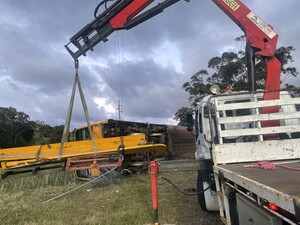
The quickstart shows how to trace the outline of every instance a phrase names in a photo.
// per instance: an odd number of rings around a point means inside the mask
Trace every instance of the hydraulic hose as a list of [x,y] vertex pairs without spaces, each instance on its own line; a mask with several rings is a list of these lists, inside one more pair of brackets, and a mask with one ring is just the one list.
[[183,194],[189,196],[193,196],[198,195],[203,193],[212,187],[215,183],[216,182],[211,183],[207,188],[199,192],[189,193],[185,192],[181,190],[173,183],[168,179],[164,177],[162,177],[160,178],[166,181],[173,186],[174,189]]

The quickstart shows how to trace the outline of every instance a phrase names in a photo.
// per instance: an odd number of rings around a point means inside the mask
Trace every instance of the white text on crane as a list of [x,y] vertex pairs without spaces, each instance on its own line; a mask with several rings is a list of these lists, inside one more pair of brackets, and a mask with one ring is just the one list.
[[255,14],[252,12],[251,12],[246,16],[258,27],[267,35],[272,39],[272,38],[276,36],[277,33],[261,19]]

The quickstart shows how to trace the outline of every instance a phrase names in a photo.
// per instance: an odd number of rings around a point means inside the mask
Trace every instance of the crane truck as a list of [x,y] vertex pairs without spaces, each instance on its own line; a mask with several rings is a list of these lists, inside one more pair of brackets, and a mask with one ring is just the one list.
[[[190,168],[198,170],[198,197],[201,208],[206,211],[219,211],[222,222],[228,225],[250,225],[272,224],[277,225],[300,224],[300,147],[300,125],[299,114],[296,107],[300,102],[300,98],[293,98],[289,92],[280,90],[280,82],[281,64],[275,55],[278,36],[272,26],[267,24],[240,0],[211,0],[240,27],[246,36],[246,49],[248,76],[248,91],[234,92],[227,94],[219,94],[216,87],[212,87],[212,95],[207,96],[200,101],[195,114],[196,146],[195,154],[197,163],[191,161]],[[115,31],[123,29],[130,29],[160,13],[166,8],[180,1],[178,0],[165,0],[149,9],[149,5],[155,1],[152,0],[117,0],[98,15],[98,6],[95,11],[95,19],[88,24],[71,38],[69,43],[65,46],[75,61],[82,55],[93,49],[100,41],[107,41],[108,36]],[[255,64],[256,56],[260,56],[264,59],[266,67],[265,90],[256,90],[256,71]],[[151,162],[150,166],[151,176],[155,178],[157,172],[166,169],[164,162]],[[153,206],[157,213],[158,206],[156,199]],[[108,3],[104,0],[99,5]],[[185,171],[190,166],[184,165]]]
[[[200,207],[207,211],[219,211],[222,222],[228,225],[260,225],[265,224],[282,225],[291,224],[300,225],[300,137],[299,112],[295,109],[300,102],[300,98],[294,98],[286,91],[280,91],[280,82],[281,62],[276,58],[275,53],[278,35],[271,26],[266,23],[239,0],[211,0],[243,30],[246,36],[246,49],[249,87],[248,91],[217,94],[217,87],[212,88],[213,95],[209,95],[202,99],[197,108],[195,116],[196,144],[195,160],[184,165],[185,169],[198,169],[198,179],[197,184]],[[69,43],[65,46],[77,65],[79,57],[94,49],[97,44],[108,40],[108,36],[115,31],[123,29],[130,29],[160,13],[166,8],[181,0],[165,0],[151,8],[150,4],[155,0],[117,0],[98,15],[98,8],[109,1],[105,0],[100,2],[95,11],[95,18],[71,38]],[[256,90],[255,56],[261,56],[265,61],[266,67],[265,90]],[[166,163],[154,161],[150,165],[151,176],[156,176],[158,171],[166,169]],[[158,206],[157,201],[154,205],[156,211]],[[172,166],[176,170],[182,169]]]

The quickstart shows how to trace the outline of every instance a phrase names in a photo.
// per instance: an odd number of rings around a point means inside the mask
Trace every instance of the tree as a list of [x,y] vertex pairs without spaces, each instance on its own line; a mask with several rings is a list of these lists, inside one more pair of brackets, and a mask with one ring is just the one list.
[[47,124],[46,124],[42,121],[35,121],[34,124],[35,124],[34,128],[35,132],[35,144],[43,144],[47,143],[51,144],[53,143],[57,143],[61,142],[61,140],[64,128],[64,125],[55,126],[53,127]]
[[[212,75],[206,79],[206,83],[210,86],[214,84],[218,85],[222,89],[220,90],[225,90],[226,87],[230,87],[238,91],[241,90],[245,90],[247,87],[247,79],[246,58],[244,52],[240,51],[239,53],[229,52],[225,52],[219,57],[214,57],[208,61],[208,68],[213,71]],[[208,92],[204,94],[206,95],[208,93]],[[198,103],[193,104],[199,104]]]
[[34,124],[34,132],[35,130],[34,139],[34,144],[38,145],[46,143],[49,143],[50,136],[52,132],[53,129],[54,128],[47,124],[46,124],[42,121],[35,121]]
[[30,118],[26,113],[22,112],[18,112],[15,108],[11,107],[7,108],[0,107],[0,148],[17,147],[26,145],[30,145],[32,142],[34,134],[34,130],[33,127],[34,125],[32,121],[30,121]]
[[188,126],[187,118],[187,114],[189,113],[193,113],[193,109],[188,107],[181,107],[176,113],[174,118],[172,119],[179,121],[178,126]]
[[53,127],[44,123],[43,121],[31,121],[29,116],[23,112],[18,112],[15,108],[11,107],[8,108],[0,107],[0,149],[5,148],[18,147],[32,145],[38,145],[46,143],[60,143],[64,127],[63,125]]
[[[206,70],[200,70],[200,71],[196,73],[190,78],[192,80],[189,82],[187,82],[183,84],[182,88],[190,94],[189,99],[189,101],[193,107],[196,107],[198,102],[202,99],[205,94],[208,93],[209,89],[209,85],[204,83],[204,77],[209,75],[208,71]],[[183,106],[181,109],[184,108]]]
[[[197,106],[201,99],[209,93],[209,87],[214,84],[218,85],[222,91],[228,87],[235,91],[248,90],[248,78],[245,52],[241,51],[236,52],[224,52],[221,56],[217,56],[210,59],[208,63],[208,69],[203,69],[191,76],[190,81],[183,84],[182,88],[190,94],[188,99],[191,106],[192,107],[184,110],[180,109],[176,112],[174,119],[178,120],[183,119],[185,115],[181,115],[181,113],[185,113],[186,110],[191,110]],[[292,52],[296,49],[292,46],[287,47],[281,47],[276,50],[276,57],[280,60],[282,65],[281,72],[281,82],[284,82],[288,78],[292,76],[295,77],[299,74],[295,67],[290,66],[290,63],[293,62]],[[257,89],[264,89],[265,83],[265,78],[266,70],[265,61],[263,57],[257,55],[256,60]],[[242,36],[235,39],[238,44],[244,43],[246,37]],[[286,84],[287,87],[292,87],[292,85]]]
[[64,125],[59,125],[61,126],[56,126],[52,127],[49,139],[49,143],[57,143],[61,142],[62,137],[64,128]]

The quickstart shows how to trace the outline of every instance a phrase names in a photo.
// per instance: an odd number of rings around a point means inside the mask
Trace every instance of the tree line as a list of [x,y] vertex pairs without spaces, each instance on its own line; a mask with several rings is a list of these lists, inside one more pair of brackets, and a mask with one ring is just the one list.
[[[228,87],[233,91],[247,90],[248,86],[247,64],[246,61],[247,60],[245,52],[237,49],[237,52],[225,52],[220,55],[222,56],[215,56],[209,60],[206,69],[202,69],[190,77],[190,81],[184,83],[182,87],[189,95],[188,99],[190,106],[186,107],[181,107],[175,114],[174,120],[179,121],[178,125],[187,126],[186,116],[188,112],[193,112],[196,108],[201,99],[210,93],[209,88],[213,85],[218,85],[223,93]],[[296,49],[292,46],[282,47],[277,49],[275,54],[281,63],[281,83],[285,82],[285,88],[294,88],[298,94],[300,89],[291,84],[287,83],[287,79],[291,77],[296,77],[298,73],[297,69],[290,64],[294,62],[292,53]],[[256,56],[256,74],[257,78],[256,83],[258,89],[264,89],[265,83],[266,67],[264,58],[261,56]],[[245,42],[245,36],[242,36],[235,39],[237,46],[244,46]]]
[[0,149],[6,148],[26,146],[33,145],[37,145],[45,143],[56,143],[61,141],[64,125],[57,126],[51,127],[53,126],[48,125],[41,121],[32,121],[29,116],[24,112],[20,112],[16,109],[12,107],[4,108],[6,107],[0,107]]

